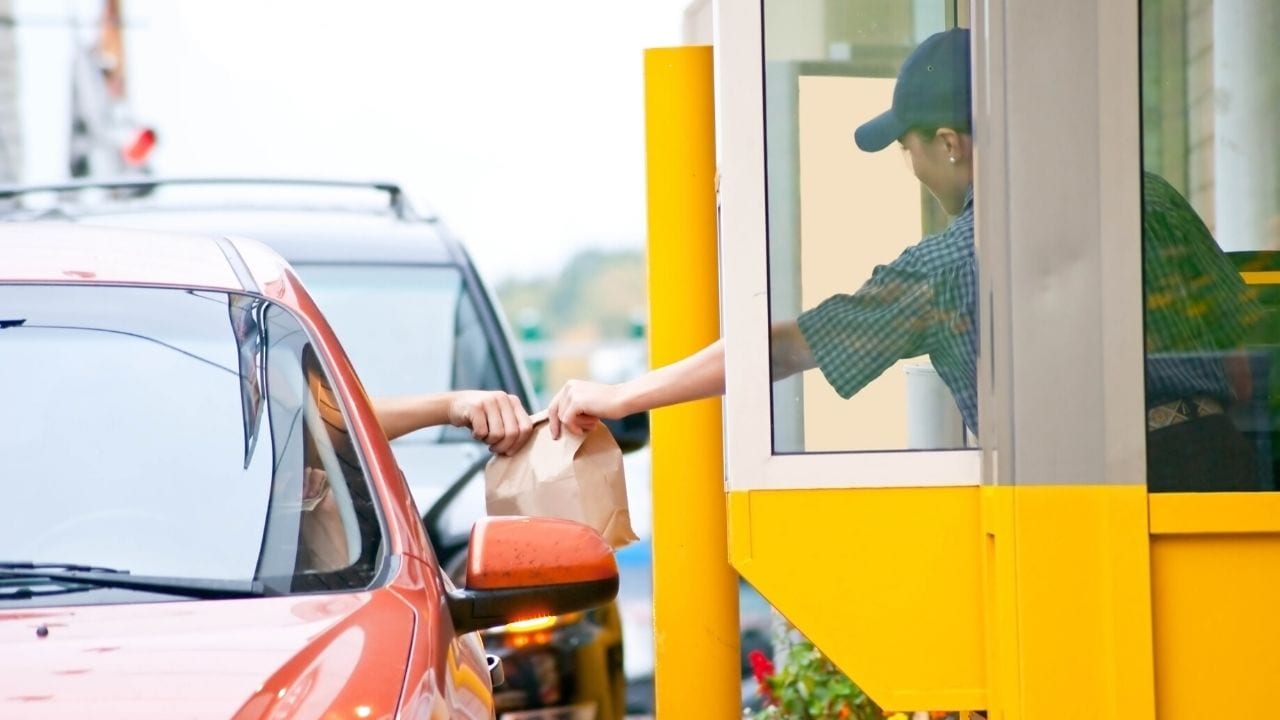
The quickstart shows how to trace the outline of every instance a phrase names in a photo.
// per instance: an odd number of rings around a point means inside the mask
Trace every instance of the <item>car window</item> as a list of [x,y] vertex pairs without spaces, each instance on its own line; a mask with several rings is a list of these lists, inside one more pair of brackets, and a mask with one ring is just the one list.
[[[491,340],[468,293],[459,269],[453,266],[399,265],[295,264],[296,269],[339,338],[371,397],[439,392],[458,389],[502,389]],[[448,427],[432,427],[415,432],[400,441],[436,442],[471,439],[467,430]]]
[[336,395],[306,331],[289,311],[264,300],[237,294],[157,288],[0,285],[0,356],[5,410],[0,416],[0,480],[5,490],[6,521],[0,524],[0,560],[83,563],[125,569],[137,575],[262,581],[274,593],[365,587],[371,583],[380,559],[381,533],[376,505]]

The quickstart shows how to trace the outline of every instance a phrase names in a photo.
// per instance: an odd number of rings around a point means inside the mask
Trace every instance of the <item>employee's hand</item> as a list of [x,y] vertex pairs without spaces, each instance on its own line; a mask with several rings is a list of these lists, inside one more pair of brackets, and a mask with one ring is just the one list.
[[552,438],[559,438],[563,427],[578,435],[592,431],[599,419],[617,419],[626,414],[622,406],[620,386],[581,380],[569,380],[554,397],[548,407],[548,419]]
[[505,455],[513,454],[531,437],[533,430],[532,421],[518,397],[499,391],[462,391],[454,394],[449,406],[448,417],[451,425],[470,428],[474,438],[489,445],[492,452]]

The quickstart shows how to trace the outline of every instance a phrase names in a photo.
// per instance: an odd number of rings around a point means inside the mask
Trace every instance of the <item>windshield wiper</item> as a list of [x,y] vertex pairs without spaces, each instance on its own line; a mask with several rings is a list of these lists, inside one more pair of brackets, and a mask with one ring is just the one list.
[[0,578],[28,578],[60,582],[69,582],[102,587],[119,588],[205,599],[219,599],[261,597],[267,594],[265,586],[259,581],[247,581],[218,579],[180,578],[132,575],[123,570],[53,563],[0,563]]
[[0,601],[23,600],[83,592],[94,589],[90,586],[81,584],[72,586],[58,587],[51,587],[43,589],[31,587],[26,585],[7,590],[0,588]]
[[0,562],[0,570],[15,569],[51,569],[75,571],[118,573],[127,574],[128,571],[120,569],[82,564],[45,562],[19,561]]

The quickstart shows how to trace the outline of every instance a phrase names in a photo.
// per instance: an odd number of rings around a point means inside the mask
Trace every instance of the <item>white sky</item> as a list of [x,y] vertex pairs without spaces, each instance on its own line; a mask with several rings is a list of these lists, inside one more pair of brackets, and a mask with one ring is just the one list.
[[[393,179],[404,183],[464,238],[481,268],[493,280],[553,271],[578,248],[641,248],[644,236],[643,48],[681,44],[682,12],[689,0],[542,0],[122,0],[130,29],[126,36],[131,102],[137,119],[156,128],[161,139],[152,161],[158,174],[269,175]],[[25,181],[57,180],[64,176],[73,34],[64,21],[78,7],[84,20],[94,20],[98,1],[16,0]]]

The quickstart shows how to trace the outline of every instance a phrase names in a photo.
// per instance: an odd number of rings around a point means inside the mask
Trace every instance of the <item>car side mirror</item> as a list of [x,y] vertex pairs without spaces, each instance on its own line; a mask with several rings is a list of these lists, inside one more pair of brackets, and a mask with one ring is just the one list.
[[615,420],[603,420],[604,423],[614,438],[623,453],[628,453],[641,448],[648,444],[650,437],[649,412],[643,411]]
[[468,551],[466,587],[449,592],[447,602],[456,632],[463,633],[534,618],[588,609],[605,604],[614,599],[618,589],[618,571],[612,548],[594,529],[568,520],[515,516],[496,516],[479,519],[473,528]]

